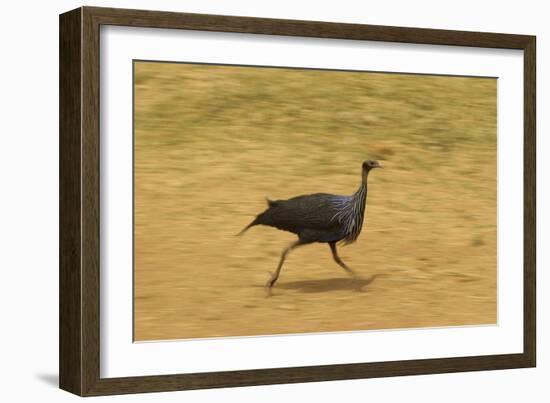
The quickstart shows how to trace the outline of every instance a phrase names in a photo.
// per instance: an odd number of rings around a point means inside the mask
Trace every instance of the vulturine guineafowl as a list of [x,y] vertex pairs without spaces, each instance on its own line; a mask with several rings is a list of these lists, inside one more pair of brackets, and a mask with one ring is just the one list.
[[282,266],[287,255],[290,251],[298,246],[317,242],[329,244],[334,260],[351,275],[355,276],[354,272],[341,260],[337,252],[336,244],[340,241],[346,244],[354,242],[358,237],[361,231],[364,217],[367,194],[367,181],[369,173],[372,169],[382,167],[376,160],[368,160],[362,163],[362,181],[357,191],[352,196],[346,196],[321,193],[299,196],[286,200],[280,200],[272,201],[268,199],[268,208],[260,214],[238,234],[241,235],[251,227],[257,225],[266,225],[297,234],[298,239],[283,250],[278,266],[266,284],[266,288],[270,289],[278,279]]

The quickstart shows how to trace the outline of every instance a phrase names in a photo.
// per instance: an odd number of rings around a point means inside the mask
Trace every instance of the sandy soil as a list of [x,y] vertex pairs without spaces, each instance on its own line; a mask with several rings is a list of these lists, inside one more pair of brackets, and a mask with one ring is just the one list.
[[[496,80],[355,73],[318,72],[140,63],[136,65],[135,203],[135,340],[146,340],[483,324],[496,323]],[[370,178],[365,225],[357,243],[339,248],[341,258],[361,276],[362,291],[332,259],[327,244],[313,244],[294,250],[289,256],[270,298],[262,287],[277,264],[281,250],[296,236],[267,227],[255,227],[242,237],[234,236],[265,207],[265,197],[279,199],[316,192],[351,194],[359,186],[361,162],[367,158],[378,158],[386,169],[374,171]]]

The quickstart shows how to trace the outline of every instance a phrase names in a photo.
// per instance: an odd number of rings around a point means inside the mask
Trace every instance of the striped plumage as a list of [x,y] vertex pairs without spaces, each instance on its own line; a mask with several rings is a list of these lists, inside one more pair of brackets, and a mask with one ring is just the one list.
[[341,240],[343,243],[348,244],[356,241],[361,231],[366,209],[367,186],[362,183],[356,193],[351,196],[336,196],[332,202],[336,205],[339,211],[332,217],[332,220],[336,220],[343,228],[343,232],[345,235]]
[[268,200],[268,208],[260,214],[246,227],[242,230],[241,234],[254,225],[264,225],[295,233],[299,239],[284,250],[277,269],[268,282],[266,287],[271,288],[277,279],[287,253],[292,249],[298,246],[316,242],[329,243],[335,261],[352,275],[353,271],[342,262],[337,253],[336,242],[351,243],[357,239],[362,229],[366,207],[367,191],[367,178],[371,169],[381,167],[377,161],[369,160],[362,164],[362,181],[357,191],[352,196],[345,196],[321,193],[299,196],[286,200]]

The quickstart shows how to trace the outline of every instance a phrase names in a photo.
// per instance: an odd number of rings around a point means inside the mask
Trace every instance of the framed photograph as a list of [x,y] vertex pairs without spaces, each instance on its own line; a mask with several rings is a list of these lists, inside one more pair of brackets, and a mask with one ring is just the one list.
[[535,36],[84,7],[60,15],[60,388],[84,396],[517,368],[535,366],[535,181]]

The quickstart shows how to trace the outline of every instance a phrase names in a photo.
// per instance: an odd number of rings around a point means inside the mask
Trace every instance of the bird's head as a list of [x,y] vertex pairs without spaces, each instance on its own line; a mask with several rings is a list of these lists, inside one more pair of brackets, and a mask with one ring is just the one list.
[[362,175],[363,181],[366,185],[367,178],[370,171],[375,168],[383,168],[378,161],[374,160],[367,160],[363,162],[362,167]]
[[367,171],[367,172],[374,168],[382,168],[382,167],[378,161],[374,160],[365,160],[362,165],[363,171]]

